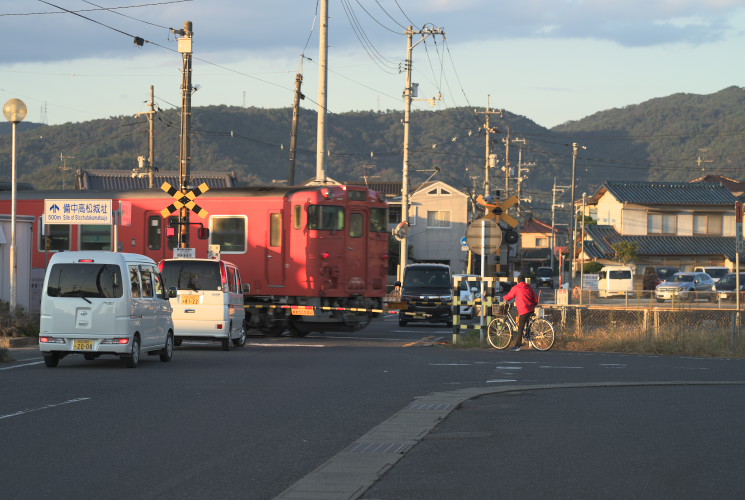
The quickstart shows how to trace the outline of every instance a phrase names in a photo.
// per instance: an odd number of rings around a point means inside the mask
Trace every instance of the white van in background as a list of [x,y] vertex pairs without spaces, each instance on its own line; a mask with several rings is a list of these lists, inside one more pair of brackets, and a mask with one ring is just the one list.
[[223,260],[184,258],[162,260],[159,265],[167,287],[177,288],[177,295],[171,298],[175,336],[175,345],[179,346],[184,339],[199,340],[219,340],[224,351],[231,350],[231,344],[237,347],[244,347],[246,340],[245,313],[242,284],[238,267],[231,263]]
[[693,271],[695,273],[705,273],[709,275],[716,283],[723,277],[731,272],[730,269],[724,266],[696,266]]
[[598,291],[599,297],[607,297],[617,295],[633,295],[633,270],[630,266],[612,265],[603,267],[598,274]]
[[42,292],[39,343],[47,367],[56,367],[62,358],[72,353],[83,354],[86,360],[92,360],[103,354],[114,354],[124,359],[128,367],[137,367],[142,351],[160,355],[160,360],[166,362],[171,360],[174,342],[174,332],[170,305],[158,267],[152,259],[143,255],[100,251],[55,252],[46,271]]

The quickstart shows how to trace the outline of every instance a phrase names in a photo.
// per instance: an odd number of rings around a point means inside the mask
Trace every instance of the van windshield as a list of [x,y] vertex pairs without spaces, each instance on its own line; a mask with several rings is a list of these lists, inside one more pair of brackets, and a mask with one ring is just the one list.
[[715,278],[720,278],[724,276],[729,273],[729,270],[727,269],[705,268],[704,271],[705,272],[711,277],[717,279]]
[[60,263],[52,266],[49,275],[48,285],[46,292],[48,296],[53,297],[109,298],[118,298],[123,296],[122,278],[119,266],[110,264],[84,263]]
[[406,273],[403,286],[412,286],[417,287],[421,286],[438,287],[446,288],[450,286],[450,279],[449,274],[447,271],[439,269],[423,269],[409,269]]
[[553,275],[553,270],[550,268],[538,268],[536,273],[538,277],[552,277]]
[[171,260],[164,262],[162,272],[163,278],[166,288],[175,287],[179,290],[221,290],[221,285],[220,264],[216,261]]

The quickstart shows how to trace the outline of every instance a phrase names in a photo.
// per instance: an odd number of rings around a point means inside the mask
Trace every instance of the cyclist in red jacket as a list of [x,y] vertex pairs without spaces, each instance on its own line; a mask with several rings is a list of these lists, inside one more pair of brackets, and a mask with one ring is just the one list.
[[538,303],[539,299],[530,285],[525,282],[525,275],[518,275],[518,283],[512,288],[508,294],[504,296],[505,302],[514,299],[518,313],[518,318],[517,339],[513,351],[519,351],[522,343],[524,329],[530,316],[534,314],[535,307]]

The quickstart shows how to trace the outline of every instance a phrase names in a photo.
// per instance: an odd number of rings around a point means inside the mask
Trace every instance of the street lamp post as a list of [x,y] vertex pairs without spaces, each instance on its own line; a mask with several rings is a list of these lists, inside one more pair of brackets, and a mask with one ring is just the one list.
[[16,134],[17,124],[25,118],[27,114],[27,108],[25,104],[22,100],[14,98],[6,102],[3,108],[3,113],[6,119],[12,123],[12,143],[11,166],[11,237],[9,261],[10,265],[10,308],[11,314],[14,314],[17,306],[17,275],[16,252],[16,193],[17,189],[16,168]]

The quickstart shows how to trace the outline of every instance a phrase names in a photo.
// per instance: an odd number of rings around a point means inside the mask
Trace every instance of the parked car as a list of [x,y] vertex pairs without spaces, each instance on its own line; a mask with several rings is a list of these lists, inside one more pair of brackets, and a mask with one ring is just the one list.
[[399,326],[404,327],[410,321],[444,322],[451,328],[453,324],[451,301],[452,301],[452,282],[449,265],[440,264],[408,264],[404,270],[404,279],[403,283],[397,281],[395,285],[401,288],[401,301],[407,303],[407,308],[399,311]]
[[693,301],[699,298],[711,299],[710,298],[716,290],[714,281],[707,273],[679,272],[674,274],[670,281],[665,281],[658,285],[655,291],[655,297],[658,303],[667,300]]
[[459,295],[460,301],[460,313],[462,317],[472,318],[479,308],[475,306],[475,300],[481,298],[481,276],[472,274],[456,274],[452,276],[455,282],[460,277],[456,291]]
[[103,354],[120,356],[131,369],[137,367],[142,351],[160,355],[160,360],[166,362],[171,360],[174,342],[174,329],[169,296],[175,296],[177,290],[171,289],[166,296],[164,283],[156,263],[145,255],[99,251],[72,251],[55,253],[51,259],[45,275],[41,301],[39,347],[47,367],[56,367],[61,359],[71,354],[82,354],[86,360],[93,360]]
[[680,272],[679,267],[665,266],[647,266],[644,271],[643,278],[643,290],[655,290],[659,284],[670,279],[675,273]]
[[602,298],[617,295],[623,296],[626,295],[633,295],[633,271],[630,266],[610,265],[602,268],[598,274],[598,296]]
[[[720,300],[735,301],[736,299],[736,295],[735,291],[737,283],[737,273],[729,273],[720,279],[715,285],[716,293],[712,294],[712,301]],[[740,273],[740,292],[745,291],[745,273]],[[744,298],[741,294],[741,300]]]
[[666,281],[672,278],[675,273],[680,272],[680,270],[678,267],[666,266],[656,266],[655,270],[660,281],[661,282]]
[[730,273],[729,268],[722,266],[698,266],[694,268],[693,272],[700,273],[705,273],[709,275],[716,282],[720,280],[724,276]]
[[547,286],[550,288],[554,288],[554,273],[552,267],[539,267],[536,271],[536,285],[539,289],[542,286]]

